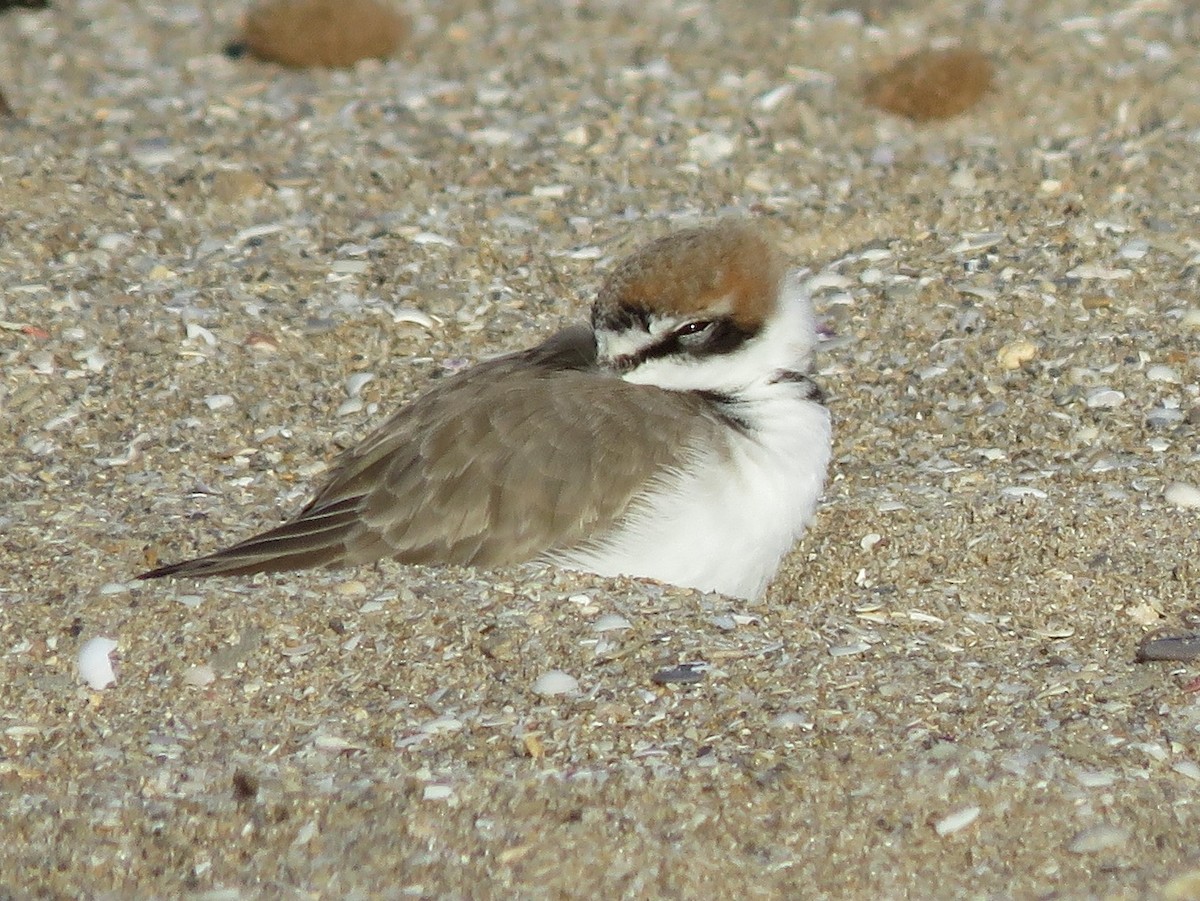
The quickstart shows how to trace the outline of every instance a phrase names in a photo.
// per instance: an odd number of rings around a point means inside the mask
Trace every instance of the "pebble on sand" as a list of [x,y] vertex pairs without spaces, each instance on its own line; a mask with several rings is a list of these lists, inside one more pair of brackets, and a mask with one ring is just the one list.
[[235,56],[246,50],[258,59],[295,68],[321,67],[330,68],[349,67],[361,60],[373,58],[383,59],[394,55],[409,36],[409,20],[390,4],[379,0],[266,0],[252,8],[247,14],[240,41],[227,48],[228,53]]
[[925,49],[903,58],[888,69],[870,77],[865,86],[865,100],[870,105],[918,122],[949,118],[964,112],[976,104],[992,85],[993,67],[989,58],[977,49],[960,47],[942,50]]
[[1030,362],[1036,357],[1038,350],[1037,344],[1025,339],[1019,339],[1003,346],[997,353],[997,362],[1001,368],[1010,371],[1019,369],[1026,363]]

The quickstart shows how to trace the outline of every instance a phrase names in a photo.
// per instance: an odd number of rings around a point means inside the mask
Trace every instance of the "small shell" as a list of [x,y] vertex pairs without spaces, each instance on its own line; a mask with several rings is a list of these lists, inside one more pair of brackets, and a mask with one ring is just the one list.
[[977,806],[969,806],[956,811],[945,816],[934,824],[934,830],[938,836],[946,836],[962,830],[973,823],[981,813],[981,808]]
[[553,696],[567,694],[576,694],[579,690],[579,684],[576,678],[561,670],[551,670],[539,676],[532,687],[534,693],[543,696]]
[[1185,482],[1173,482],[1167,486],[1164,492],[1164,497],[1168,502],[1185,509],[1193,509],[1200,508],[1200,487]]
[[87,685],[94,690],[102,690],[116,681],[116,676],[109,656],[118,646],[117,641],[106,637],[94,637],[83,644],[78,653],[77,664],[80,676]]

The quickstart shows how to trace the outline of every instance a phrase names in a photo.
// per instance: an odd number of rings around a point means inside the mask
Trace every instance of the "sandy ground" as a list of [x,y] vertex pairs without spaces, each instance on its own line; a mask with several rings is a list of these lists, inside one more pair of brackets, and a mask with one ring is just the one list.
[[[58,9],[0,19],[0,87],[23,118],[0,126],[0,897],[775,897],[1200,898],[1200,695],[1196,663],[1135,663],[1137,646],[1151,631],[1196,632],[1200,512],[1185,505],[1200,476],[1200,56],[1200,11],[1184,1],[873,4],[857,11],[779,2],[424,3],[414,7],[415,43],[398,59],[334,73],[291,72],[219,55],[239,6],[63,0]],[[431,379],[484,356],[526,345],[585,311],[603,268],[637,241],[730,213],[766,219],[796,263],[820,272],[817,307],[832,337],[817,366],[837,426],[831,481],[818,519],[761,603],[528,566],[503,573],[379,568],[214,582],[131,583],[148,562],[213,549],[293,512],[334,454]],[[928,42],[974,42],[997,62],[996,87],[975,110],[947,122],[914,125],[861,104],[865,76]],[[80,645],[100,635],[117,641],[115,685],[88,690],[75,667]],[[579,680],[574,695],[538,696],[535,680],[554,669]],[[656,673],[690,663],[700,682],[658,684]]]

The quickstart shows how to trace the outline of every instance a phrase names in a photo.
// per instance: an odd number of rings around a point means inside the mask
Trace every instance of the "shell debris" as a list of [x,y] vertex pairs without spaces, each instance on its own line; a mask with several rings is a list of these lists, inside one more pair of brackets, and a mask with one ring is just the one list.
[[108,637],[98,636],[87,640],[80,648],[77,658],[77,666],[80,677],[91,689],[100,691],[117,681],[110,655],[119,646],[117,641]]
[[547,697],[551,696],[575,694],[579,693],[579,684],[577,678],[561,670],[551,670],[544,673],[536,679],[531,690],[538,695]]

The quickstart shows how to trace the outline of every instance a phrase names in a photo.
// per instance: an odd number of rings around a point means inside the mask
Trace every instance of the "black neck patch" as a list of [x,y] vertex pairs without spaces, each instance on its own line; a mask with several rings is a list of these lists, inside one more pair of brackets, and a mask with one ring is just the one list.
[[724,424],[742,433],[748,433],[753,430],[750,422],[738,413],[738,408],[741,403],[729,395],[721,392],[709,390],[698,390],[691,393],[703,400],[710,408],[711,412]]
[[778,383],[785,382],[798,384],[807,388],[807,398],[818,403],[824,403],[826,399],[825,393],[807,374],[790,370],[785,370],[778,373],[772,381]]

